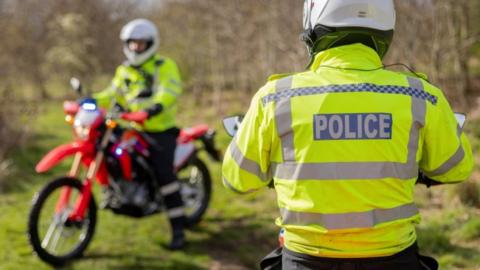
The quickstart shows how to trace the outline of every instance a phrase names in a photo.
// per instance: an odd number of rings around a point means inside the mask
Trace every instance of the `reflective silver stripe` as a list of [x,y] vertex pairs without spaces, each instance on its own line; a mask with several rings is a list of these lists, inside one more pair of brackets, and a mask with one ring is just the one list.
[[438,168],[434,170],[429,172],[425,172],[426,175],[431,177],[434,176],[438,176],[448,172],[451,169],[460,163],[463,159],[465,155],[464,149],[463,148],[461,144],[460,144],[455,153],[445,162]]
[[409,81],[409,86],[413,88],[418,90],[422,90],[423,91],[424,89],[422,81],[420,79],[412,77],[407,77],[408,83]]
[[239,194],[248,194],[256,191],[258,189],[252,189],[248,191],[244,192],[240,191],[232,186],[228,181],[227,179],[223,178],[223,184],[232,191]]
[[[426,113],[426,100],[415,97],[411,97],[411,104],[412,124],[410,130],[409,140],[408,145],[408,150],[406,166],[405,170],[413,174],[418,175],[418,164],[416,160],[416,156],[418,151],[418,147],[420,134],[420,129],[425,125]],[[423,84],[418,78],[407,77],[410,87],[419,91],[424,92]]]
[[158,86],[157,88],[158,84],[158,78],[159,65],[157,64],[155,64],[154,74],[153,78],[152,87],[153,91],[155,91],[156,93]]
[[415,170],[416,166],[412,166],[408,164],[392,162],[334,162],[330,163],[288,163],[272,164],[272,169],[274,177],[275,178],[290,180],[341,180],[364,179],[381,179],[391,177],[401,179],[412,179],[418,175],[418,170]]
[[411,110],[413,118],[413,120],[418,126],[422,127],[425,125],[426,109],[426,102],[423,100],[415,98],[412,98],[412,103]]
[[235,139],[233,139],[230,145],[230,152],[232,156],[233,159],[241,169],[246,171],[256,176],[262,181],[267,181],[271,180],[271,177],[269,172],[265,173],[262,172],[259,164],[243,155],[243,154],[240,149],[239,149]]
[[285,162],[290,161],[295,161],[294,140],[294,133],[292,128],[291,109],[290,111],[291,105],[290,99],[282,100],[276,103],[275,118],[277,129],[277,133],[281,140],[281,144],[283,156],[283,159]]
[[175,208],[169,209],[167,210],[167,214],[169,218],[176,218],[181,217],[185,215],[184,207],[177,207]]
[[169,82],[179,87],[181,87],[181,83],[176,80],[172,79],[170,79]]
[[415,98],[411,98],[411,104],[412,124],[410,128],[410,132],[408,145],[408,149],[407,164],[410,164],[412,166],[416,166],[416,156],[418,148],[419,139],[420,133],[420,129],[425,125],[426,109],[426,102],[423,100]]
[[177,182],[173,182],[171,183],[161,187],[160,190],[160,191],[163,196],[167,196],[167,195],[171,194],[180,190],[180,184]]
[[436,176],[438,176],[448,172],[451,169],[460,163],[463,159],[465,155],[465,153],[463,147],[461,143],[462,128],[458,125],[457,126],[457,135],[459,139],[460,144],[455,153],[446,161],[438,168],[432,171],[426,172],[425,173],[426,175],[431,177]]
[[423,268],[423,269],[428,270],[435,270],[429,267],[431,266],[426,265],[425,262],[424,262],[421,260],[419,260],[420,264]]
[[414,203],[409,203],[394,208],[384,209],[374,209],[367,211],[336,214],[326,214],[307,212],[298,212],[285,209],[281,209],[282,221],[283,225],[299,225],[304,226],[314,224],[319,225],[329,230],[340,229],[367,228],[371,228],[379,224],[412,217],[420,213]]
[[167,88],[164,88],[163,90],[168,93],[176,97],[178,97],[180,94],[171,89]]
[[[275,121],[277,129],[277,133],[281,140],[282,152],[284,161],[295,161],[294,133],[292,127],[291,98],[286,99],[278,100],[275,106]],[[292,88],[292,82],[293,76],[283,78],[279,79],[276,83],[276,92],[281,92]]]
[[128,103],[131,104],[141,103],[147,101],[149,101],[149,98],[145,98],[135,97],[132,99],[128,100]]

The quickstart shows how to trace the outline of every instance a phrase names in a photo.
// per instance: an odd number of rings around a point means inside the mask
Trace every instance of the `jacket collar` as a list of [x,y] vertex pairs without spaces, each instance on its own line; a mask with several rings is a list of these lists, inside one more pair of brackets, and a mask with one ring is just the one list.
[[313,62],[309,70],[316,71],[322,67],[329,67],[343,69],[354,69],[369,70],[378,68],[382,68],[383,64],[378,54],[371,48],[359,43],[337,47],[322,51],[316,54]]
[[132,67],[137,69],[146,67],[147,66],[152,65],[150,64],[159,60],[159,56],[156,54],[155,54],[153,55],[142,63],[138,65],[135,65],[131,64],[129,60],[124,61],[124,63],[123,64],[128,67]]

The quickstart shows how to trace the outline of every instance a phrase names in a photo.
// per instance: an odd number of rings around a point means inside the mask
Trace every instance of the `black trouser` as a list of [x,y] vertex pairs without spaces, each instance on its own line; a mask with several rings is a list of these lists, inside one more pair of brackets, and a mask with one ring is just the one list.
[[286,269],[291,270],[295,269],[304,270],[310,269],[323,270],[402,270],[419,270],[432,269],[430,268],[425,268],[421,263],[417,245],[415,244],[408,248],[394,255],[385,257],[349,259],[331,258],[322,258],[294,252],[287,249],[283,249],[282,264],[282,269]]
[[277,251],[270,254],[269,261],[263,260],[261,264],[261,269],[278,270],[308,270],[312,269],[319,270],[408,270],[434,270],[438,269],[438,265],[434,259],[419,255],[417,245],[415,244],[408,248],[394,255],[385,257],[353,259],[316,257],[304,254],[297,253],[284,248],[282,252]]
[[166,131],[154,133],[147,132],[145,136],[150,145],[149,149],[151,162],[158,182],[160,187],[160,191],[163,195],[165,204],[174,235],[183,235],[183,232],[185,220],[183,209],[184,205],[180,192],[180,186],[175,175],[173,166],[174,160],[174,156],[176,145],[176,141],[178,133],[178,129],[171,129]]

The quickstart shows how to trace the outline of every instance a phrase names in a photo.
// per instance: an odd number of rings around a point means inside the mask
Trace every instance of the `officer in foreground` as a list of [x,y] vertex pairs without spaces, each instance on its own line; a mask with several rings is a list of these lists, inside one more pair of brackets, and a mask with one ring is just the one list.
[[273,178],[281,215],[275,223],[285,229],[285,243],[281,259],[284,269],[410,269],[436,269],[436,261],[420,256],[417,250],[415,225],[420,222],[420,215],[412,197],[419,170],[433,180],[443,183],[461,182],[470,176],[473,166],[471,149],[442,91],[417,74],[406,74],[385,70],[381,60],[386,53],[392,39],[395,22],[394,4],[392,0],[306,0],[304,10],[304,39],[312,56],[308,71],[295,74],[273,76],[256,94],[238,132],[229,146],[223,164],[223,179],[225,186],[238,193],[250,193],[268,185]]
[[160,182],[161,192],[164,197],[166,206],[172,229],[172,240],[168,247],[172,249],[182,249],[185,243],[184,234],[184,226],[185,220],[183,204],[180,192],[180,186],[174,173],[173,165],[176,140],[179,131],[176,126],[175,117],[177,109],[177,98],[182,93],[179,71],[174,61],[156,53],[159,45],[159,38],[156,26],[151,22],[145,19],[136,19],[125,25],[121,30],[120,37],[123,43],[123,52],[128,60],[118,67],[110,87],[94,96],[101,107],[108,107],[113,96],[117,95],[117,102],[123,107],[134,113],[129,114],[132,121],[143,122],[143,126],[136,126],[154,140],[155,145],[150,145],[149,149],[154,166],[156,177]]

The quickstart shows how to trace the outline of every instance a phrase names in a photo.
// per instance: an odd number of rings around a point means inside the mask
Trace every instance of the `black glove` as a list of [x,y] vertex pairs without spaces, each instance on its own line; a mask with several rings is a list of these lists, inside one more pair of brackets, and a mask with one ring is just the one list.
[[138,93],[137,98],[147,98],[152,96],[153,94],[153,92],[151,88],[146,88],[142,90],[141,90],[139,94]]
[[145,110],[148,114],[148,116],[149,118],[156,115],[161,113],[163,110],[163,106],[160,104],[156,104],[150,107]]
[[425,175],[424,174],[423,172],[419,172],[418,177],[416,183],[417,184],[422,184],[426,186],[428,188],[433,185],[438,185],[442,184],[442,183],[435,180],[431,179]]
[[116,112],[120,113],[122,112],[126,112],[126,110],[123,106],[118,103],[115,103],[114,106],[113,110]]
[[268,188],[274,189],[275,188],[274,185],[274,180],[271,180],[268,185]]

